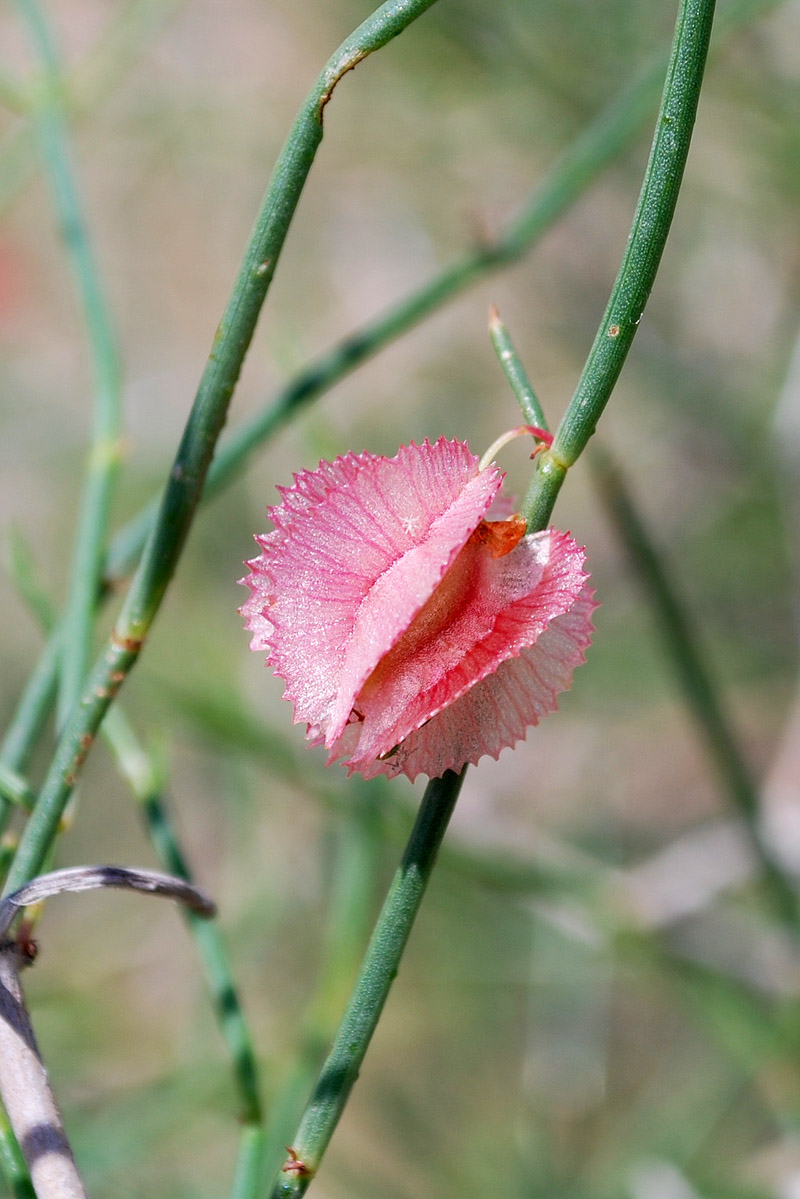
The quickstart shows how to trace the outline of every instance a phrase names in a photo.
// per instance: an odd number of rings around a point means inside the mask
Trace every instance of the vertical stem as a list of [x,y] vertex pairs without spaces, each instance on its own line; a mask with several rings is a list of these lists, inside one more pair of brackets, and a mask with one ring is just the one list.
[[[202,918],[185,907],[183,913],[200,958],[217,1020],[230,1057],[239,1101],[239,1119],[246,1125],[260,1125],[263,1118],[260,1099],[256,1054],[232,974],[223,940],[216,922]],[[119,706],[115,706],[104,721],[103,730],[120,771],[127,781],[139,805],[148,833],[162,863],[170,874],[191,882],[192,875],[163,801],[161,779],[151,757],[143,748]]]
[[533,479],[521,511],[531,528],[546,527],[568,468],[573,465],[588,442],[607,403],[630,348],[654,282],[676,206],[691,140],[710,39],[715,0],[681,0],[667,75],[650,154],[625,253],[603,317],[573,397],[556,434],[553,446],[538,455]]
[[778,867],[760,826],[760,806],[758,790],[742,754],[707,667],[684,606],[673,581],[665,568],[628,492],[621,474],[608,455],[596,448],[591,455],[591,463],[601,497],[634,566],[649,596],[663,638],[696,723],[703,730],[717,773],[730,801],[741,817],[763,874],[764,882],[777,916],[794,930],[798,930],[798,903],[794,887]]
[[463,781],[464,771],[457,775],[451,772],[429,782],[405,851],[376,924],[360,972],[332,1046],[298,1128],[290,1156],[273,1187],[270,1199],[295,1199],[304,1194],[317,1169],[349,1097],[398,968]]
[[121,379],[116,340],[108,315],[108,305],[99,283],[68,145],[68,136],[62,110],[62,79],[58,55],[44,12],[36,0],[15,0],[40,63],[41,79],[33,114],[43,159],[48,173],[64,244],[71,264],[84,318],[94,372],[93,432],[73,555],[62,648],[61,675],[57,722],[61,726],[80,695],[90,655],[97,593],[103,569],[110,505],[120,458],[121,413],[120,408]]

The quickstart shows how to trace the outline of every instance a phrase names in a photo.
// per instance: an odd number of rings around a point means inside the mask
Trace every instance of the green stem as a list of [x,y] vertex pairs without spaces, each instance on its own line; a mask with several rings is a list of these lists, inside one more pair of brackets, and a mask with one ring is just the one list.
[[349,1097],[398,968],[463,781],[464,771],[459,776],[451,772],[429,783],[401,863],[394,878],[365,955],[359,975],[332,1046],[298,1128],[290,1155],[273,1187],[270,1199],[295,1199],[304,1194],[317,1169]]
[[[263,1118],[259,1090],[256,1054],[227,958],[224,943],[216,923],[200,917],[187,908],[181,912],[186,921],[202,962],[216,1017],[231,1059],[240,1103],[239,1118],[246,1124],[260,1125]],[[145,751],[118,705],[108,712],[103,724],[103,733],[107,737],[116,763],[138,802],[144,822],[158,856],[168,872],[188,881],[193,881],[187,861],[182,851],[163,799],[160,774],[151,755]]]
[[502,321],[496,309],[492,308],[489,325],[490,337],[498,359],[527,424],[547,430],[548,426],[541,404],[533,388],[506,326]]
[[[27,770],[35,744],[46,722],[55,695],[59,660],[61,629],[52,632],[55,617],[52,606],[37,580],[32,554],[23,539],[15,530],[11,533],[10,574],[25,604],[34,615],[41,627],[50,632],[48,642],[27,682],[0,746],[0,762],[5,769],[21,775]],[[0,797],[0,835],[6,829],[13,809],[4,797]]]
[[111,501],[120,459],[121,411],[121,378],[116,340],[108,315],[108,305],[101,289],[68,146],[68,136],[62,109],[62,75],[56,47],[44,13],[37,0],[15,0],[38,59],[41,74],[33,111],[34,123],[51,186],[64,244],[70,261],[82,310],[93,365],[94,387],[92,440],[79,516],[65,616],[57,722],[60,727],[80,697],[91,650],[97,593],[102,573]]
[[26,779],[18,773],[7,766],[4,762],[0,761],[0,797],[4,803],[9,803],[29,809],[33,806],[34,798],[33,793]]
[[549,522],[553,507],[567,471],[583,451],[610,396],[630,348],[654,282],[676,206],[691,139],[709,45],[715,0],[681,0],[667,75],[649,159],[626,250],[604,314],[576,390],[550,448],[537,457],[533,480],[521,510],[531,528],[544,528]]
[[242,1129],[235,1173],[231,1191],[231,1199],[256,1199],[262,1191],[265,1148],[265,1135],[262,1127],[249,1125]]
[[634,505],[621,474],[608,455],[596,448],[590,459],[598,489],[617,532],[648,594],[663,638],[691,712],[704,735],[715,767],[726,794],[742,819],[754,852],[763,872],[764,883],[778,917],[797,930],[799,917],[796,890],[779,868],[761,829],[759,792],[739,747],[694,633],[682,599]]
[[374,904],[377,870],[384,840],[379,834],[384,824],[385,805],[375,789],[351,780],[348,789],[353,799],[345,812],[336,812],[332,821],[335,839],[333,853],[334,875],[326,907],[326,925],[323,958],[314,993],[304,1017],[289,1071],[270,1101],[270,1115],[267,1134],[266,1162],[275,1162],[292,1134],[297,1116],[311,1089],[321,1061],[334,1033],[357,971],[369,930],[368,915]]
[[195,513],[214,449],[293,215],[323,134],[322,113],[339,79],[369,54],[386,44],[426,10],[435,0],[387,0],[341,45],[328,62],[308,96],[280,154],[220,325],[160,504],[158,516],[117,621],[117,625],[60,740],[33,812],[23,833],[7,885],[14,890],[35,876],[57,832],[59,822],[100,724],[124,679],[134,666],[176,566]]

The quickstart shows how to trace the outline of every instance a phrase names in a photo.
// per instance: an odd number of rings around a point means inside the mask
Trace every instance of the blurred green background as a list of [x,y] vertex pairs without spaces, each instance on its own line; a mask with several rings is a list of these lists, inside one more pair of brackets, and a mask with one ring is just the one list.
[[[800,963],[795,942],[776,926],[631,564],[581,461],[564,486],[554,519],[586,545],[599,599],[595,643],[561,708],[518,748],[469,772],[442,858],[364,1070],[312,1193],[357,1199],[508,1196],[524,1199],[674,1199],[800,1196]],[[349,783],[290,725],[291,711],[240,627],[241,567],[290,473],[351,449],[393,453],[399,444],[443,435],[466,439],[478,454],[519,417],[486,335],[488,304],[498,304],[554,426],[566,406],[598,324],[627,236],[649,144],[649,126],[525,258],[483,280],[306,409],[255,458],[245,477],[201,512],[149,646],[122,696],[132,723],[169,761],[169,800],[197,879],[213,894],[258,1050],[278,1161],[342,1005],[422,788]],[[601,426],[691,618],[763,793],[766,821],[789,869],[800,868],[800,729],[796,691],[800,369],[790,370],[799,323],[800,5],[782,3],[714,45],[684,188],[661,272],[630,358]],[[230,415],[235,425],[307,361],[503,228],[571,140],[670,37],[675,7],[652,0],[444,0],[344,81],[325,113],[325,138],[302,200]],[[48,6],[69,71],[75,153],[100,267],[124,353],[126,453],[114,524],[132,516],[165,478],[269,171],[296,111],[327,55],[371,9],[363,0],[63,1]],[[229,1191],[237,1140],[233,1085],[190,942],[175,912],[115,894],[52,902],[40,926],[41,957],[26,984],[38,1033],[91,1194],[203,1199]],[[25,115],[0,110],[0,503],[4,525],[30,542],[47,592],[63,599],[87,440],[91,373],[74,294]],[[59,861],[157,864],[137,811],[102,744],[90,761]],[[36,626],[5,574],[1,579],[3,715],[8,716],[41,645]],[[11,5],[0,11],[1,66],[12,79],[30,78],[31,56]],[[525,490],[529,451],[518,441],[502,457],[512,491]],[[52,748],[47,734],[30,775],[36,784]]]

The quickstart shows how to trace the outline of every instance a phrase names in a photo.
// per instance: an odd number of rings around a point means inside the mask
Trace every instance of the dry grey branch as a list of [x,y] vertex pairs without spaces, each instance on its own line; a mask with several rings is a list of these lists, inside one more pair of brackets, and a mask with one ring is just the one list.
[[0,905],[0,938],[4,937],[20,909],[60,893],[69,892],[81,892],[101,888],[112,888],[133,890],[141,893],[157,895],[176,900],[203,917],[210,918],[216,914],[216,907],[213,901],[198,888],[182,879],[155,871],[136,869],[118,866],[80,866],[54,871],[38,877],[4,899]]

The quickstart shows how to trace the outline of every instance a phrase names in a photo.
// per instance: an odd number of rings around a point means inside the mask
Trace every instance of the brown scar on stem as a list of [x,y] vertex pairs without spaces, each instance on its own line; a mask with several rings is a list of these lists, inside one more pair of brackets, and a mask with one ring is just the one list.
[[111,642],[114,647],[132,653],[138,653],[144,642],[144,637],[135,637],[123,636],[118,633],[116,629],[112,629],[110,637]]
[[515,515],[506,520],[496,521],[488,521],[482,520],[471,535],[471,539],[475,542],[486,546],[493,558],[499,558],[511,552],[518,544],[526,532],[526,522],[522,516]]
[[617,324],[612,324],[608,329],[608,336],[613,339],[619,336],[620,330],[620,326]]
[[340,69],[324,92],[321,94],[318,111],[318,118],[321,126],[323,122],[323,111],[330,99],[335,88],[344,75],[351,71],[364,59],[368,56],[368,51],[361,50],[347,65]]

